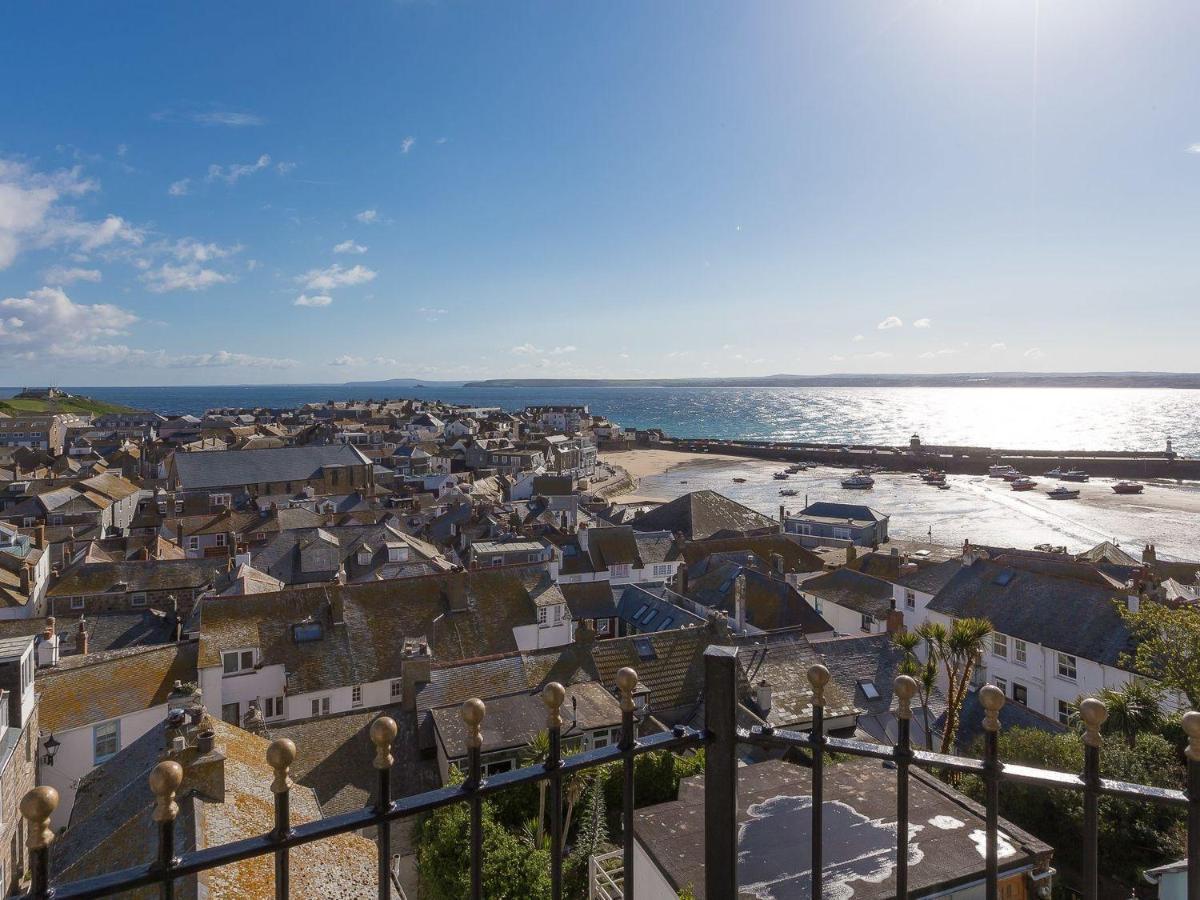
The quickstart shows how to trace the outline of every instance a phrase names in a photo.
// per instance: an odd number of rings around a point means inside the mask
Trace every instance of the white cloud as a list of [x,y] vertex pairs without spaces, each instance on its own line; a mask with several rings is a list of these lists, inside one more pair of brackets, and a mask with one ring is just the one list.
[[377,273],[372,270],[361,265],[355,265],[349,268],[343,268],[339,263],[322,269],[312,269],[295,279],[308,290],[317,291],[328,291],[339,287],[352,286],[369,282],[375,278]]
[[223,247],[214,243],[204,243],[189,237],[177,240],[170,251],[177,259],[188,262],[202,263],[228,257],[241,251],[241,245],[235,245],[228,247]]
[[1029,348],[1024,353],[1024,357],[1031,359],[1040,359],[1046,354],[1039,348]]
[[930,328],[932,323],[930,318],[921,318],[916,320],[912,323],[914,328]]
[[1187,148],[1187,152],[1196,154],[1200,154],[1200,143],[1194,143]]
[[845,357],[841,355],[833,355],[829,357],[830,361],[837,362],[844,361]]
[[1003,342],[998,342],[991,344],[990,349],[993,351],[1001,352],[1007,350],[1007,345]]
[[852,342],[861,342],[865,339],[863,334],[857,334],[852,337]]
[[219,181],[232,185],[242,178],[256,173],[268,167],[272,158],[267,154],[262,154],[255,162],[246,164],[231,164],[225,167],[215,164],[209,166],[206,180],[210,182]]
[[556,346],[550,349],[546,349],[540,348],[530,343],[524,344],[512,347],[510,352],[517,355],[532,356],[560,356],[576,352],[577,348],[573,345]]
[[898,317],[893,315],[887,317],[876,326],[880,330],[888,330],[900,327],[903,325],[903,321]]
[[100,270],[77,267],[52,266],[43,273],[44,280],[49,284],[57,286],[65,286],[78,281],[95,282],[101,281],[102,276]]
[[35,351],[57,345],[70,345],[124,333],[138,319],[134,314],[111,304],[75,304],[60,287],[44,287],[19,298],[11,297],[0,301],[0,348],[19,350],[26,348]]
[[265,120],[256,114],[250,112],[224,109],[214,106],[203,108],[168,108],[152,114],[151,118],[157,121],[171,123],[189,123],[207,126],[240,127],[261,126]]
[[416,312],[428,321],[435,321],[448,314],[449,310],[442,308],[419,307]]
[[171,183],[168,189],[168,195],[174,197],[179,197],[187,195],[190,189],[190,178],[184,178]]
[[348,254],[355,254],[360,255],[366,253],[368,249],[365,245],[358,244],[351,240],[346,240],[336,245],[333,249],[333,253]]
[[347,355],[342,355],[329,362],[329,365],[339,367],[359,367],[368,365],[386,367],[396,367],[398,363],[397,359],[378,356],[369,358]]
[[368,224],[374,223],[378,218],[378,212],[374,209],[367,209],[361,211],[355,215],[355,219],[361,223]]
[[277,173],[281,175],[287,175],[294,171],[297,166],[296,162],[284,161],[276,163],[275,169]]
[[953,348],[944,348],[934,351],[927,351],[920,354],[920,358],[929,359],[957,354],[960,350]]
[[147,289],[155,293],[164,293],[179,290],[200,291],[218,284],[227,283],[233,280],[232,276],[192,263],[179,265],[165,263],[157,268],[148,270],[140,276],[140,280],[147,285]]
[[79,167],[51,173],[36,172],[23,162],[0,158],[0,271],[11,265],[21,251],[32,245],[43,245],[69,239],[60,229],[65,225],[74,224],[74,213],[70,208],[60,205],[62,201],[94,191],[99,185],[84,177]]
[[307,307],[311,308],[326,307],[333,303],[333,297],[326,295],[309,295],[301,293],[293,302],[293,305],[300,307]]
[[531,344],[527,343],[510,348],[512,353],[518,355],[532,355],[542,352]]
[[295,359],[266,357],[220,350],[213,352],[180,356],[172,359],[170,364],[178,367],[201,368],[224,367],[257,368],[267,368],[276,369],[289,368],[299,365]]
[[876,351],[869,353],[857,354],[854,359],[867,360],[872,360],[889,358],[893,355],[889,352],[883,351]]
[[401,142],[400,146],[402,154],[408,154],[417,141],[413,136],[406,136]]

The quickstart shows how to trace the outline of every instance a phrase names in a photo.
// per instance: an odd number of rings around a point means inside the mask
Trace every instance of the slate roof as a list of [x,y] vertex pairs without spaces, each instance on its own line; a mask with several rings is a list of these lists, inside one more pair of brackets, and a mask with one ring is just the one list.
[[[251,562],[255,568],[287,584],[300,584],[332,580],[342,565],[347,579],[352,582],[414,577],[446,571],[452,566],[436,547],[385,524],[375,525],[323,526],[316,528],[295,528],[274,534],[263,544],[252,550]],[[388,562],[387,543],[403,544],[409,548],[408,561]],[[365,546],[373,553],[367,564],[358,563],[358,550]],[[311,550],[318,542],[330,552],[314,555]]]
[[[1015,727],[1031,728],[1053,734],[1065,734],[1068,729],[1057,721],[1046,717],[1022,704],[1010,700],[1001,708],[999,716],[1002,731]],[[969,692],[964,700],[959,717],[959,728],[956,737],[957,746],[966,752],[972,752],[976,742],[983,736],[984,711],[979,699],[978,691]],[[937,723],[937,730],[944,728],[944,710]]]
[[417,694],[417,708],[424,712],[437,707],[459,704],[473,697],[487,698],[495,696],[538,690],[551,681],[567,684],[598,679],[589,649],[576,642],[560,647],[526,653],[512,653],[475,662],[464,663],[433,669],[429,682],[419,687]]
[[689,540],[704,540],[712,538],[730,538],[749,534],[778,532],[779,524],[774,520],[711,490],[700,490],[683,495],[633,520],[632,527],[638,531],[655,531],[682,532]]
[[883,580],[848,569],[843,568],[817,576],[803,582],[800,589],[807,594],[811,594],[828,602],[880,619],[886,618],[892,607],[893,593],[892,586]]
[[652,590],[647,585],[628,585],[621,593],[615,614],[625,623],[626,628],[642,633],[646,633],[692,625],[705,625],[706,618],[678,605],[671,599],[674,595],[664,589]]
[[[486,714],[482,723],[483,753],[523,747],[538,734],[546,729],[547,710],[539,691],[495,697],[486,701]],[[615,696],[595,681],[566,684],[566,699],[562,708],[565,736],[621,724],[621,710]],[[466,756],[466,730],[460,714],[460,705],[432,709],[432,716],[437,735],[449,760]]]
[[611,618],[617,614],[617,603],[612,586],[607,580],[560,584],[559,588],[573,619],[578,620],[582,619]]
[[[812,645],[802,637],[786,641],[774,641],[756,636],[738,638],[738,660],[750,689],[748,701],[758,714],[777,727],[795,727],[811,723],[813,694],[806,674],[811,666],[822,661]],[[827,721],[856,714],[858,710],[853,693],[845,691],[836,678],[827,685],[825,693],[825,716]],[[756,686],[765,679],[772,688],[772,704],[769,710],[758,709],[756,703]]]
[[[166,742],[164,725],[159,724],[81,780],[69,830],[56,842],[52,862],[56,880],[67,881],[153,862],[158,844],[158,826],[153,820],[154,796],[146,786],[150,772],[159,761]],[[274,774],[264,758],[269,741],[222,721],[209,718],[202,723],[216,732],[216,751],[222,754],[225,792],[220,802],[210,802],[188,784],[194,749],[181,756],[185,769],[184,782],[177,799],[180,809],[175,825],[176,853],[259,836],[274,828],[274,797],[269,788]],[[309,898],[376,898],[376,844],[356,834],[346,834],[313,843],[290,857],[290,887],[294,896]],[[274,893],[274,864],[270,854],[212,869],[197,877],[205,886],[209,896],[232,900],[258,900]],[[310,789],[298,784],[291,789],[290,810],[293,826],[321,818],[320,808]],[[177,883],[176,893],[195,897],[195,884],[186,878]],[[157,897],[157,887],[129,895],[140,898]]]
[[889,516],[863,504],[853,504],[821,501],[810,504],[799,512],[792,515],[793,518],[818,519],[843,522],[851,520],[858,524],[880,523],[887,520]]
[[323,467],[370,465],[370,461],[351,444],[335,444],[249,450],[231,450],[194,453],[176,453],[172,461],[180,486],[186,490],[196,490],[273,482],[300,481],[318,478]]
[[896,579],[896,583],[913,590],[932,595],[941,590],[954,576],[961,567],[961,559],[952,559],[930,564],[919,564],[917,569],[907,574],[903,573]]
[[117,589],[117,585],[125,585],[118,589],[123,592],[140,592],[178,590],[194,590],[205,586],[227,571],[227,561],[223,559],[167,559],[158,560],[83,563],[68,569],[48,591],[49,597],[61,597],[100,594]]
[[39,670],[35,683],[38,696],[41,727],[48,731],[62,731],[115,718],[166,703],[175,681],[197,682],[197,642],[188,641],[165,646],[120,651],[110,655],[74,657],[78,664]]
[[[171,615],[147,608],[139,611],[123,611],[94,614],[84,620],[89,640],[89,654],[95,654],[116,650],[160,645],[174,642],[174,620]],[[40,637],[45,625],[45,618],[0,620],[0,639],[10,636],[25,635]],[[56,625],[59,636],[60,658],[77,654],[78,619],[58,617]]]
[[687,542],[683,551],[684,559],[690,570],[713,553],[736,552],[751,552],[769,564],[773,553],[783,557],[785,572],[811,572],[824,570],[824,562],[821,557],[782,534],[773,534],[719,539],[711,539],[700,542]]
[[1082,580],[1027,569],[1030,561],[1012,557],[1001,557],[997,560],[978,560],[968,567],[963,567],[930,601],[928,609],[955,618],[979,617],[988,619],[998,632],[1106,665],[1120,667],[1122,655],[1133,650],[1132,635],[1119,614],[1114,601],[1122,593],[1104,580]]
[[719,609],[731,617],[735,616],[737,583],[739,578],[743,580],[747,624],[763,630],[798,627],[810,634],[832,632],[832,627],[801,595],[796,588],[785,581],[735,561],[727,561],[707,570],[699,579],[689,582],[687,597],[711,609]]

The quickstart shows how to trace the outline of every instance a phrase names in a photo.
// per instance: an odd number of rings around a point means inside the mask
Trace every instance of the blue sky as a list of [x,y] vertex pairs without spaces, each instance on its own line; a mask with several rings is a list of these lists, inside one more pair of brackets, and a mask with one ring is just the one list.
[[1194,65],[1200,6],[1173,2],[815,2],[491,3],[362,1],[350,3],[75,4],[51,13],[43,3],[7,5],[0,103],[0,383],[139,384],[342,381],[393,377],[447,378],[1022,370],[1195,370],[1200,274],[1200,67]]

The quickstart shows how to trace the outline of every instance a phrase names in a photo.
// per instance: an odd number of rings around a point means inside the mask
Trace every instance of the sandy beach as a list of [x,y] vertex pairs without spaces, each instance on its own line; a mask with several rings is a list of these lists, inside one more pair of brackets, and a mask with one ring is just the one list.
[[[747,462],[747,458],[727,455],[685,452],[651,449],[639,449],[627,451],[605,453],[599,454],[599,461],[625,470],[638,487],[637,491],[612,497],[612,501],[620,503],[667,502],[674,497],[667,491],[645,492],[640,489],[643,479],[660,477],[675,468],[684,466],[700,468],[708,466],[722,468]],[[778,468],[777,463],[770,464]]]

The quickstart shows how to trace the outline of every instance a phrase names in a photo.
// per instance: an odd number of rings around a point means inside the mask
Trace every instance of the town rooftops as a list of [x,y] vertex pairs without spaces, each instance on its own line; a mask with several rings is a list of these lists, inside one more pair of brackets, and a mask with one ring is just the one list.
[[882,580],[844,567],[834,571],[816,576],[805,581],[800,585],[800,590],[828,602],[880,619],[886,618],[892,608],[893,596],[892,585]]
[[47,731],[62,731],[108,720],[166,703],[175,682],[194,683],[197,679],[197,642],[189,641],[164,646],[115,651],[99,657],[70,657],[71,665],[39,671],[36,680],[41,728]]
[[751,552],[768,563],[775,554],[782,557],[785,572],[805,573],[824,570],[824,562],[821,557],[782,534],[769,534],[721,539],[711,539],[700,542],[688,542],[683,549],[683,558],[689,567],[694,567],[712,554],[726,552]]
[[227,569],[227,561],[223,559],[169,559],[159,560],[82,563],[66,571],[55,585],[48,591],[50,597],[61,597],[100,594],[112,591],[123,593],[176,590],[194,590],[206,586]]
[[655,531],[682,532],[689,540],[702,540],[779,532],[779,522],[711,490],[700,490],[683,495],[633,520],[632,525],[636,531]]
[[793,518],[801,518],[809,520],[825,521],[836,524],[850,521],[857,525],[864,525],[886,521],[889,516],[863,504],[852,504],[822,501],[810,504],[799,512],[792,515]]
[[[811,831],[811,770],[775,760],[739,768],[736,810],[740,885],[743,895],[788,900],[811,897],[810,843],[802,837]],[[826,833],[840,839],[824,841],[825,896],[878,900],[895,896],[896,811],[895,772],[873,761],[853,760],[825,767],[823,816]],[[910,821],[909,892],[924,897],[981,880],[984,872],[984,820],[980,806],[921,772],[913,771],[910,784]],[[681,787],[679,800],[636,810],[634,836],[676,892],[690,887],[698,900],[704,899],[704,784],[696,775],[697,789]],[[1047,867],[1053,850],[1037,839],[1001,819],[998,856],[1000,875]]]
[[[781,640],[758,636],[738,638],[738,662],[751,689],[750,700],[756,704],[755,687],[764,681],[771,689],[771,704],[769,709],[755,709],[756,713],[772,725],[779,727],[793,727],[811,724],[813,693],[807,674],[810,667],[822,661],[813,647],[801,634],[789,640]],[[825,687],[825,720],[828,727],[839,727],[837,720],[855,716],[859,712],[853,694],[846,691],[836,678]]]
[[176,453],[172,459],[179,485],[185,490],[200,490],[232,486],[317,479],[325,467],[370,466],[370,461],[352,445],[336,444],[250,450],[232,450],[195,453]]
[[1072,578],[1079,563],[1048,567],[1048,571],[1030,571],[1043,568],[1042,561],[1013,556],[1002,556],[994,560],[980,559],[960,569],[927,605],[929,610],[954,618],[981,617],[989,620],[997,632],[1110,666],[1121,667],[1123,655],[1133,649],[1132,635],[1113,602],[1122,597],[1122,589],[1101,577]]

